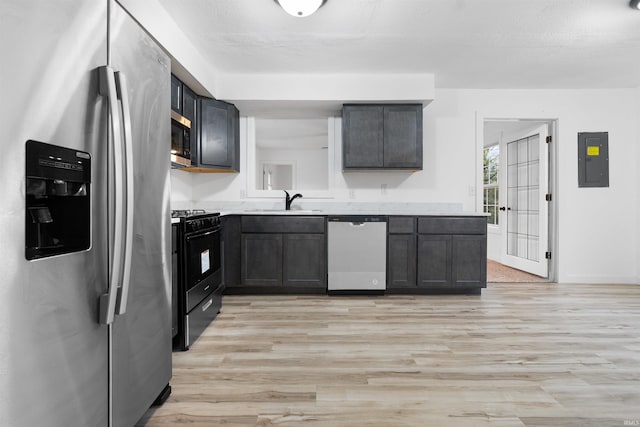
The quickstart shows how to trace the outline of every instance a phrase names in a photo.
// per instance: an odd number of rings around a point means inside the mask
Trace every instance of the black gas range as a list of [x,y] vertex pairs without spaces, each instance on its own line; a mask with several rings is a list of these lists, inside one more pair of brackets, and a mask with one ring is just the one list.
[[202,210],[191,210],[189,211],[172,211],[172,218],[179,218],[177,237],[178,249],[178,274],[176,303],[175,307],[177,319],[177,333],[174,339],[174,349],[187,350],[216,316],[220,311],[223,291],[222,276],[221,243],[221,224],[219,213],[206,212]]

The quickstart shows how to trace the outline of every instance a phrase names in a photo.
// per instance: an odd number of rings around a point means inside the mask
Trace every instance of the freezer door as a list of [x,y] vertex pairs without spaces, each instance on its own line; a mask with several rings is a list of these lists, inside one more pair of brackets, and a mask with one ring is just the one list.
[[[97,68],[107,61],[107,1],[62,1],[23,0],[0,2],[0,55],[2,62],[0,121],[3,161],[0,171],[0,227],[2,234],[0,251],[0,425],[13,427],[52,426],[108,426],[108,327],[98,323],[97,303],[99,296],[106,291],[107,255],[105,204],[106,110],[98,93]],[[90,249],[33,261],[25,260],[25,142],[30,139],[87,152],[92,156]]]
[[143,29],[114,1],[111,11],[110,67],[126,79],[126,92],[130,114],[130,132],[133,160],[133,200],[134,204],[131,272],[127,302],[122,301],[118,311],[125,313],[116,315],[112,328],[112,414],[114,427],[129,427],[135,424],[169,382],[171,375],[171,247],[169,194],[170,146],[170,60]]

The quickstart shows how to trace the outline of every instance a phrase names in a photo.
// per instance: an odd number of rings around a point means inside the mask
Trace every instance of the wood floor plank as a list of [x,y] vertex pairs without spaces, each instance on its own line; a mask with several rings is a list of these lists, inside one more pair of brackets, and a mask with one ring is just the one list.
[[149,410],[137,426],[323,426],[609,426],[640,425],[640,285],[582,285],[538,283],[511,284],[489,284],[480,297],[463,295],[342,297],[316,296],[225,296],[221,313],[188,352],[174,352],[173,393],[163,406]]

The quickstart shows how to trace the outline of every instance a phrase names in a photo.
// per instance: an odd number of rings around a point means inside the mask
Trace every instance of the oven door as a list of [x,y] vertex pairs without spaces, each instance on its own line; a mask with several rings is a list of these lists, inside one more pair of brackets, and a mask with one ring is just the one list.
[[186,312],[188,313],[206,297],[219,287],[222,282],[221,269],[220,236],[220,227],[206,231],[187,235],[185,239],[186,257],[186,281],[185,285],[186,295]]

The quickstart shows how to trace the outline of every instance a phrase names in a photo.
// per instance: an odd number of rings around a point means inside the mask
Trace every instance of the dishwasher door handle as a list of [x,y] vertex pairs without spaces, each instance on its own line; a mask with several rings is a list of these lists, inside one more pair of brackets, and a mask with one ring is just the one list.
[[354,227],[361,227],[365,226],[365,222],[351,222],[350,225]]

